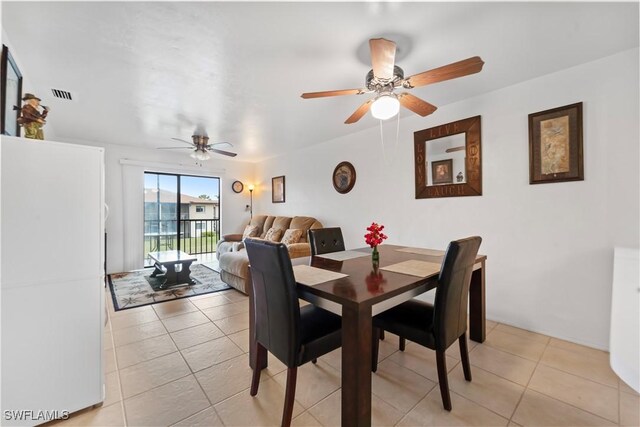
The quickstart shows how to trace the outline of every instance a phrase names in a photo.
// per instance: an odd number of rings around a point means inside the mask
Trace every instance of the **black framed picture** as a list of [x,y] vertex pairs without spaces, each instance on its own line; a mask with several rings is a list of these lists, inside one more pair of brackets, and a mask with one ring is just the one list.
[[340,193],[343,194],[349,193],[355,184],[356,178],[356,172],[354,166],[349,162],[343,161],[336,166],[333,172],[332,179],[333,185],[335,190]]
[[583,143],[582,102],[535,113],[529,114],[529,154],[530,184],[548,183],[584,180]]
[[432,181],[433,185],[446,184],[453,184],[453,173],[452,175],[453,165],[452,167],[453,159],[444,159],[446,160],[432,161]]
[[272,203],[285,203],[285,176],[272,177]]
[[2,45],[1,69],[0,92],[0,100],[2,107],[3,113],[0,118],[0,131],[3,135],[20,136],[20,128],[17,121],[19,116],[22,93],[22,76],[6,45]]

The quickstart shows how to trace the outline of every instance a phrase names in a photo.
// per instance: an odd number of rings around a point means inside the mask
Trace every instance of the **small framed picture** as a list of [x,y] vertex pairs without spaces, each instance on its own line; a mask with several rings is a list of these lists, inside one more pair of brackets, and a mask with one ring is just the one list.
[[453,174],[452,170],[453,166],[452,163],[452,159],[445,159],[447,160],[434,161],[431,163],[432,175],[432,181],[433,185],[445,184],[449,184],[453,183]]
[[574,104],[535,113],[529,114],[529,150],[530,184],[547,183],[569,181],[584,180],[583,155],[582,103]]
[[22,76],[6,45],[2,45],[1,71],[0,90],[0,102],[3,112],[0,118],[0,131],[3,135],[20,136],[20,128],[17,121],[20,114],[20,109],[22,93]]
[[332,180],[334,188],[338,193],[345,194],[349,192],[354,187],[356,179],[356,172],[354,166],[349,162],[344,161],[338,164],[333,171]]
[[272,177],[272,203],[285,203],[285,176]]

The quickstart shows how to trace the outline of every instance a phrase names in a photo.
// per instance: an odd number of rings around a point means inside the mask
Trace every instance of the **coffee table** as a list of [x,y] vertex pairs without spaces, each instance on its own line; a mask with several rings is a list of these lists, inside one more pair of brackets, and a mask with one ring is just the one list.
[[173,250],[169,251],[150,252],[148,255],[154,262],[154,271],[150,277],[156,277],[165,279],[159,287],[164,288],[179,284],[195,284],[194,280],[190,278],[190,266],[197,258],[182,251]]

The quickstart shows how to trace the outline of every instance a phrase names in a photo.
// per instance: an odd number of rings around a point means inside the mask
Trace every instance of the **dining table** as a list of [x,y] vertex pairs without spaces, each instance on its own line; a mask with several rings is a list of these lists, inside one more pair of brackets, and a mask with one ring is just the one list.
[[[299,298],[341,316],[342,320],[342,384],[341,422],[343,426],[371,426],[372,342],[372,317],[390,308],[437,287],[438,283],[439,269],[445,254],[444,250],[411,247],[384,244],[379,246],[379,265],[374,268],[371,257],[371,248],[366,247],[338,253],[319,255],[292,259],[295,274],[296,266],[306,266],[341,274],[340,278],[316,284],[303,283],[296,277]],[[469,289],[469,338],[477,342],[485,341],[485,255],[477,255]],[[253,332],[255,317],[252,300],[250,301],[250,364],[252,368],[267,368],[267,358],[254,358],[256,345]],[[434,266],[428,273],[410,273],[402,269],[411,263]]]

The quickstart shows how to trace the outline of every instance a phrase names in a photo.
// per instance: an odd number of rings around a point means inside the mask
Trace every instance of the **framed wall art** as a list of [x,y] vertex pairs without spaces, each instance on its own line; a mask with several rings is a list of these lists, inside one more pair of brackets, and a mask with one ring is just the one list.
[[285,203],[285,176],[272,177],[272,203]]
[[548,183],[570,181],[584,180],[583,153],[582,102],[535,113],[529,114],[529,154],[530,184]]
[[[414,132],[415,197],[416,199],[467,196],[482,196],[481,128],[481,116],[475,116]],[[454,175],[457,181],[454,183]]]
[[333,172],[332,181],[334,188],[338,193],[345,194],[351,191],[355,184],[356,180],[356,172],[354,166],[349,162],[343,161],[336,166]]
[[20,113],[20,109],[22,93],[22,76],[6,45],[2,45],[1,68],[0,93],[0,101],[3,113],[0,118],[0,131],[3,135],[20,136],[20,128],[17,122]]
[[445,184],[449,184],[453,183],[453,175],[452,171],[453,167],[453,159],[444,159],[446,160],[433,161],[431,166],[432,174],[432,183],[435,185]]

